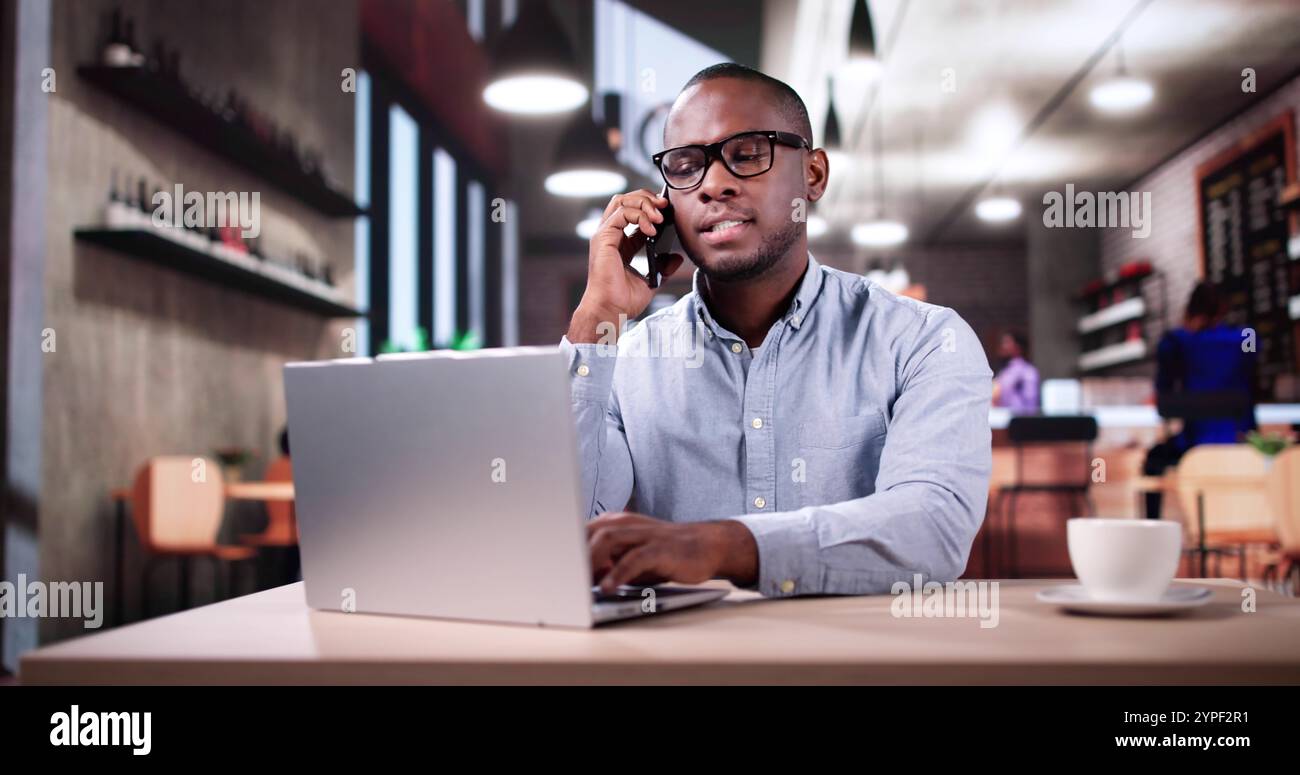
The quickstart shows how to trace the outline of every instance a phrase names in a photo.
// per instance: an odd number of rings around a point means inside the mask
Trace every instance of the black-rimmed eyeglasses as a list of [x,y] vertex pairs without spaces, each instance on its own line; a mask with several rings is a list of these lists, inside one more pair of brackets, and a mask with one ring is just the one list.
[[737,134],[708,145],[685,145],[661,151],[651,158],[659,169],[667,185],[674,189],[689,189],[699,185],[713,159],[718,158],[735,177],[747,178],[763,174],[772,168],[775,144],[780,144],[803,149],[811,149],[810,142],[798,134],[782,131],[750,131]]

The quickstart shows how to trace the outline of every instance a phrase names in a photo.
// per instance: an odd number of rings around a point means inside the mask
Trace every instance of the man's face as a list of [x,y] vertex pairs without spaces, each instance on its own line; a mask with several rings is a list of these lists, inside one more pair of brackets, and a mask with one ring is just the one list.
[[[794,219],[797,212],[806,213],[807,205],[797,211],[791,200],[800,199],[809,204],[820,198],[825,187],[826,173],[824,154],[776,144],[771,170],[754,177],[737,178],[718,160],[713,158],[700,185],[688,190],[669,190],[668,196],[674,208],[678,238],[687,256],[709,277],[723,281],[738,281],[760,276],[786,256],[805,234],[803,221]],[[736,79],[719,78],[696,85],[677,98],[665,128],[665,147],[713,143],[744,131],[779,130],[800,133],[779,111],[769,91],[758,85]],[[740,224],[716,229],[715,224],[737,220]]]
[[1001,338],[999,345],[999,356],[1005,359],[1010,359],[1020,356],[1020,347],[1010,334],[1004,334]]

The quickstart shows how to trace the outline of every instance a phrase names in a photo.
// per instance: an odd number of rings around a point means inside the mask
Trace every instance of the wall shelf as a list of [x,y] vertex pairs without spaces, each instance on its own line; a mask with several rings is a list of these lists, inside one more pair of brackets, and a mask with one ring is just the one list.
[[351,196],[330,186],[322,177],[304,172],[291,154],[265,140],[246,127],[223,120],[174,80],[162,77],[142,67],[118,67],[94,65],[78,67],[77,73],[91,85],[127,103],[160,123],[171,127],[198,145],[262,178],[325,215],[333,217],[356,217],[364,213]]
[[1080,371],[1087,372],[1142,360],[1147,356],[1148,350],[1145,340],[1130,340],[1083,353],[1079,358],[1078,365]]
[[159,233],[164,229],[150,227],[131,229],[86,228],[74,231],[75,240],[117,251],[125,255],[203,277],[227,286],[328,317],[364,317],[366,313],[347,303],[338,291],[322,282],[301,275],[291,270],[233,250],[201,250]]
[[1137,296],[1107,307],[1083,317],[1078,322],[1078,333],[1083,334],[1092,333],[1114,325],[1143,318],[1146,313],[1146,305],[1142,296]]

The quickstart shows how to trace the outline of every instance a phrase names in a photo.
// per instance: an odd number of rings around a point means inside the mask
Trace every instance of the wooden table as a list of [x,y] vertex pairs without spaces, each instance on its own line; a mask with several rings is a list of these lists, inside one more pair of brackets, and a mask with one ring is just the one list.
[[733,590],[728,598],[710,606],[635,620],[587,631],[313,611],[306,607],[301,582],[30,651],[21,660],[20,681],[26,684],[180,684],[653,683],[852,683],[911,684],[1300,683],[1300,601],[1259,589],[1255,613],[1242,612],[1242,584],[1223,579],[1175,582],[1210,586],[1213,602],[1182,616],[1159,619],[1121,619],[1069,615],[1034,600],[1035,592],[1060,581],[1017,580],[1000,582],[997,627],[982,628],[976,618],[897,618],[891,614],[892,596],[763,599],[754,592]]
[[248,482],[233,482],[225,484],[224,491],[227,498],[242,500],[281,501],[293,501],[295,497],[295,491],[293,482],[275,481],[252,481]]

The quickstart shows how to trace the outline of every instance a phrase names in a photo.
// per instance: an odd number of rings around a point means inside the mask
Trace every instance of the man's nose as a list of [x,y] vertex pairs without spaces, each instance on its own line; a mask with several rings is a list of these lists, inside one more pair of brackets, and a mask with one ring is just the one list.
[[715,199],[726,199],[735,196],[738,192],[738,179],[733,175],[720,158],[715,158],[706,170],[704,177],[696,193],[702,202],[708,202]]

